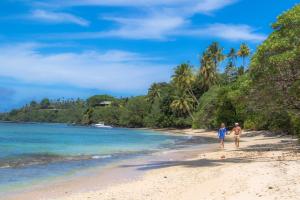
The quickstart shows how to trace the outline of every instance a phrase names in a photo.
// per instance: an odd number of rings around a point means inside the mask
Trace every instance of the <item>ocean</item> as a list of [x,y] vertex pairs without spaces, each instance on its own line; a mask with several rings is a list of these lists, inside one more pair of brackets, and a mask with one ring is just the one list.
[[124,159],[132,158],[158,151],[171,148],[183,142],[189,140],[187,136],[164,134],[149,130],[145,130],[118,128],[111,129],[79,126],[72,126],[65,124],[18,123],[0,123],[0,192],[7,192],[12,188],[28,186],[28,185],[52,178],[75,174],[81,170],[93,167],[100,167]]

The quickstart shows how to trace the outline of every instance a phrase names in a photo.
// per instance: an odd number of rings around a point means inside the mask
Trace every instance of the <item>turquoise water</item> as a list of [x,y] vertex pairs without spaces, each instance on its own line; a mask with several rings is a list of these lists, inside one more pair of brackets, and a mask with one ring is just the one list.
[[40,180],[44,178],[54,177],[73,173],[77,171],[88,167],[99,166],[119,160],[145,154],[162,149],[169,148],[187,139],[187,137],[162,134],[153,131],[126,129],[119,128],[107,129],[77,126],[70,126],[63,124],[44,124],[0,123],[0,191],[14,185],[25,185],[30,182]]

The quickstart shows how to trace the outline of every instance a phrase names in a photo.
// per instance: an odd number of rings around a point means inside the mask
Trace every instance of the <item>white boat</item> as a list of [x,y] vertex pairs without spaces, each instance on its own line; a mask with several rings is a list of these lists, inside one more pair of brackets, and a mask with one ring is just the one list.
[[96,124],[94,124],[95,127],[100,128],[112,128],[112,126],[106,125],[105,126],[104,122],[100,122]]

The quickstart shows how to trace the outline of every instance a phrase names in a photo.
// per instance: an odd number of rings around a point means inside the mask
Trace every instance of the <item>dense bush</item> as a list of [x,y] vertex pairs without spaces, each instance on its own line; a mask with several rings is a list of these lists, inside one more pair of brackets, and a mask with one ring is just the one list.
[[217,110],[219,101],[218,100],[218,95],[221,88],[217,86],[213,87],[202,96],[199,101],[200,103],[195,114],[195,118],[193,122],[193,128],[214,128],[218,126],[217,115]]

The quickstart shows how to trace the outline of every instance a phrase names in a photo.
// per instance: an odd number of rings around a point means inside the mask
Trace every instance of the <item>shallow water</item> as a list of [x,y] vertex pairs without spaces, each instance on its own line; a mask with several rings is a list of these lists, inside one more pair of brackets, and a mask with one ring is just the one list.
[[23,186],[33,182],[53,177],[71,174],[90,167],[104,165],[119,160],[147,154],[158,150],[172,148],[177,144],[181,144],[188,139],[188,137],[162,134],[153,131],[116,128],[110,129],[76,126],[70,126],[63,124],[44,124],[10,123],[0,123],[0,191],[7,191],[12,187]]

